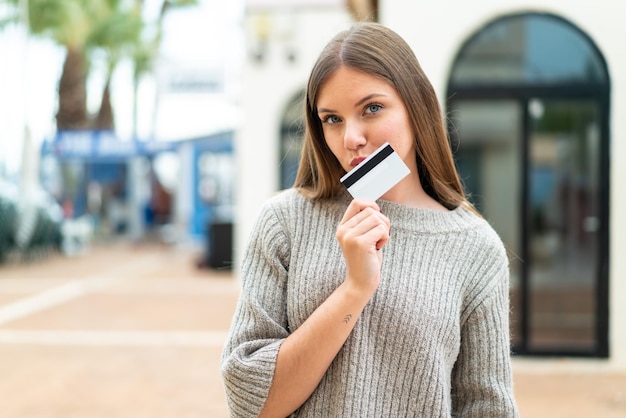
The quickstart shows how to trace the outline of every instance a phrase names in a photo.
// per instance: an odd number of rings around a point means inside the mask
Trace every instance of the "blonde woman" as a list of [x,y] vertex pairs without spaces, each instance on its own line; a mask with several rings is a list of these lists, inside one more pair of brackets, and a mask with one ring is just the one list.
[[[455,168],[439,103],[430,83],[406,42],[391,30],[377,23],[360,23],[331,39],[312,69],[306,92],[306,129],[302,156],[294,187],[271,198],[261,212],[248,243],[241,270],[243,288],[222,359],[222,371],[231,415],[237,417],[424,417],[515,417],[519,415],[513,395],[509,347],[508,261],[500,238],[467,201]],[[410,169],[411,173],[376,201],[353,199],[338,179],[387,141]]]

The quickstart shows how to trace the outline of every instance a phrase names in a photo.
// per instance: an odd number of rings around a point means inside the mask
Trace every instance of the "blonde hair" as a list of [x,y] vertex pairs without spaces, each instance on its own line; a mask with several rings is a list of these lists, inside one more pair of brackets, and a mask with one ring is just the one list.
[[309,79],[305,96],[305,114],[306,122],[301,159],[294,186],[313,199],[333,198],[343,187],[338,180],[345,172],[325,141],[320,120],[317,114],[317,102],[320,88],[333,72],[343,66],[367,73],[388,81],[397,91],[406,106],[414,133],[418,172],[424,191],[450,210],[464,203],[470,206],[466,199],[454,162],[441,109],[434,90],[410,47],[397,33],[380,24],[372,22],[355,23],[349,30],[338,33],[324,48],[313,67]]

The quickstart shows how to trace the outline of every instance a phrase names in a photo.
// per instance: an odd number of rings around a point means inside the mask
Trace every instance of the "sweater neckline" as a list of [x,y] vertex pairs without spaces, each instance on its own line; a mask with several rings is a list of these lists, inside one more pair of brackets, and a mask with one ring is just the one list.
[[[474,227],[483,222],[482,218],[473,213],[470,209],[462,205],[447,211],[443,211],[432,209],[420,208],[416,208],[390,201],[380,199],[376,201],[384,214],[390,219],[393,228],[422,233],[438,233],[457,232]],[[347,192],[341,198],[345,201],[346,205],[353,199]]]
[[384,200],[377,200],[381,210],[390,220],[393,228],[398,228],[421,233],[437,233],[458,232],[469,228],[478,224],[481,220],[467,208],[461,205],[452,210],[444,211],[421,208],[416,208]]

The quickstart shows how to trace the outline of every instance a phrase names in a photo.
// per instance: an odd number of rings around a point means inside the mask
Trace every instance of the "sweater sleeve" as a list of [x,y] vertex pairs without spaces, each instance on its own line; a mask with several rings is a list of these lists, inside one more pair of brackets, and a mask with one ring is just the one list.
[[509,301],[508,290],[509,271],[506,255],[502,252],[493,256],[490,264],[485,288],[481,289],[479,301],[472,305],[462,322],[461,331],[461,345],[457,360],[452,373],[452,416],[467,418],[515,418],[520,416],[514,399],[510,355],[509,322]]
[[289,254],[288,240],[274,211],[266,205],[252,231],[244,257],[241,271],[242,289],[231,327],[230,332],[222,353],[221,370],[230,414],[234,417],[257,417],[265,402],[274,374],[276,359],[280,345],[289,334],[286,313],[286,288]]

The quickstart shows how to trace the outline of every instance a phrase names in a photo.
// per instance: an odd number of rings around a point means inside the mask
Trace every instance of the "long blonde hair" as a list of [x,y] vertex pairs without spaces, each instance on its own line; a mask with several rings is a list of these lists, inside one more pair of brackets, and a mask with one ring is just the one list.
[[338,33],[324,48],[313,67],[309,79],[305,96],[305,112],[306,122],[301,159],[294,186],[310,197],[316,199],[330,198],[337,195],[342,186],[338,180],[345,172],[325,142],[321,122],[317,114],[317,102],[320,88],[333,72],[343,66],[367,73],[388,81],[398,92],[406,106],[414,133],[418,172],[422,186],[427,193],[450,210],[462,204],[468,204],[455,166],[440,106],[433,88],[408,44],[396,33],[383,25],[372,22],[355,23],[349,30]]

